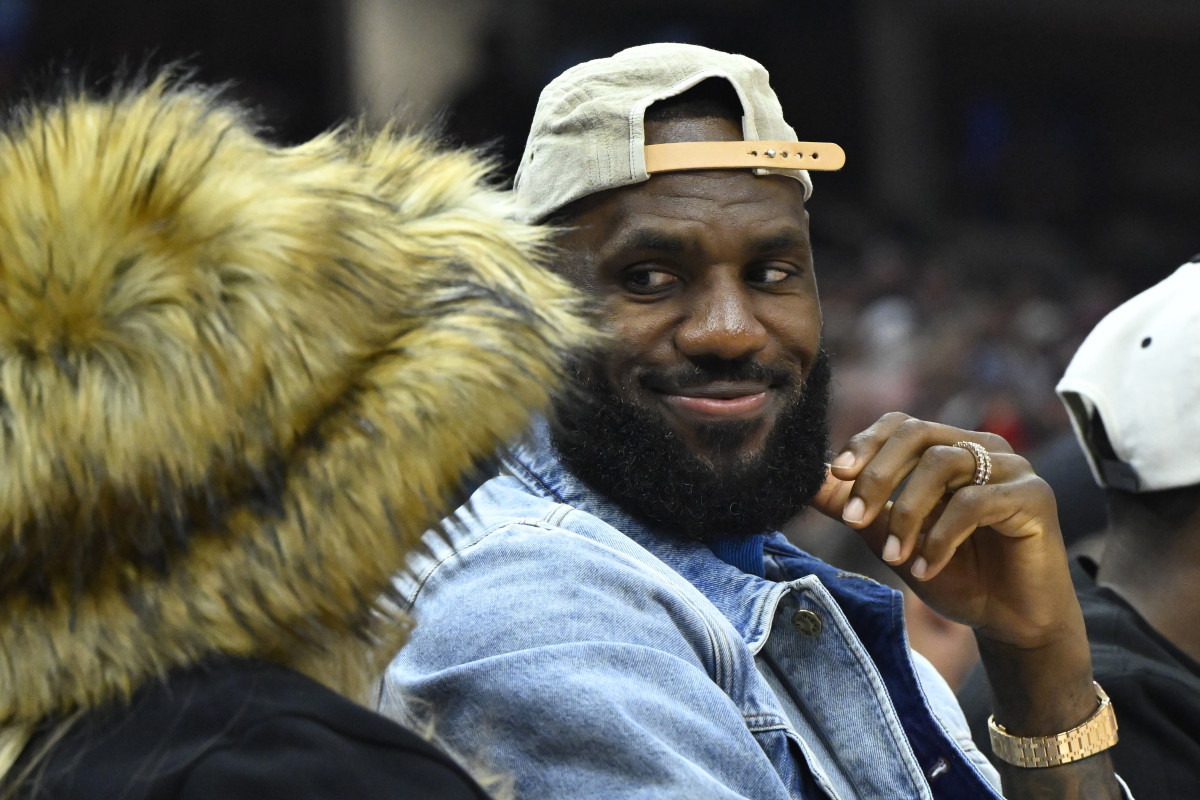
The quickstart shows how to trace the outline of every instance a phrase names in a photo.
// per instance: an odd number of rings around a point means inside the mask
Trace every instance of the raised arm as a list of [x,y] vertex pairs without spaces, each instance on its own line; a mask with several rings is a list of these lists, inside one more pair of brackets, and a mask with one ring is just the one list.
[[[1082,614],[1071,584],[1052,491],[1001,437],[922,421],[894,412],[853,438],[832,462],[828,481],[814,504],[858,531],[876,552],[928,604],[946,616],[973,626],[992,689],[994,720],[1009,734],[1023,740],[1069,732],[1100,711]],[[1001,773],[1007,798],[1118,798],[1124,796],[1107,751],[1055,766],[1003,766]],[[961,442],[978,444],[987,452],[979,453]]]

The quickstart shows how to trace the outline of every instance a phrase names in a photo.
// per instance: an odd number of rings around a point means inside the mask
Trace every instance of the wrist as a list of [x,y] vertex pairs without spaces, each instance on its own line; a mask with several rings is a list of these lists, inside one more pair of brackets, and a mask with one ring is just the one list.
[[1110,748],[1118,742],[1118,728],[1114,710],[1108,697],[1099,684],[1094,684],[1098,705],[1096,711],[1080,725],[1053,735],[1024,737],[1011,735],[993,716],[989,718],[989,731],[993,753],[1004,762],[1022,768],[1039,768],[1057,766],[1087,758]]
[[1068,636],[1040,648],[1020,648],[989,641],[981,637],[978,641],[981,659],[991,687],[994,719],[1010,734],[1020,736],[1054,735],[1076,727],[1095,713],[1098,703],[1092,676],[1090,652],[1085,637]]

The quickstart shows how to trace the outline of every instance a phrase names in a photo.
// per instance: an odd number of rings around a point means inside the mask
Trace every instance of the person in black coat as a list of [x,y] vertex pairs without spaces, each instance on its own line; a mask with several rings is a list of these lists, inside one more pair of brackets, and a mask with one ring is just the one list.
[[[1110,750],[1117,770],[1137,799],[1194,797],[1200,784],[1200,591],[1200,414],[1200,305],[1200,260],[1199,256],[1151,288],[1124,303],[1099,322],[1080,347],[1057,387],[1097,484],[1103,488],[1108,521],[1096,540],[1076,555],[1071,573],[1085,618],[1095,679],[1104,687],[1117,711],[1119,742]],[[986,685],[977,673],[959,694],[976,735],[987,741]]]
[[462,482],[548,403],[570,353],[592,340],[576,294],[538,265],[545,246],[540,230],[513,221],[484,159],[417,134],[339,130],[297,147],[278,147],[261,138],[248,114],[209,90],[168,74],[99,98],[78,92],[13,113],[0,138],[0,697],[0,798],[483,798],[486,793],[462,765],[426,737],[367,710],[374,679],[407,630],[387,591],[420,535],[460,498]]

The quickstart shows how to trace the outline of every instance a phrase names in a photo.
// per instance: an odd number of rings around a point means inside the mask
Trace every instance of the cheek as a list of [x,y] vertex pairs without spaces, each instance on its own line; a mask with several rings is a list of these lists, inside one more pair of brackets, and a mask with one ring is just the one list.
[[783,353],[793,360],[799,361],[806,372],[811,366],[821,344],[822,330],[822,319],[819,305],[814,299],[800,304],[793,303],[770,314],[764,315],[762,320]]
[[631,399],[637,392],[639,384],[637,376],[647,362],[637,350],[631,350],[628,342],[621,341],[617,346],[609,350],[608,356],[603,365],[604,376],[617,393],[627,400]]
[[658,336],[654,327],[638,323],[638,319],[626,315],[618,324],[609,324],[605,327],[612,336],[612,343],[607,351],[603,367],[605,376],[618,395],[628,401],[638,402],[641,389],[639,375],[646,370],[670,361],[660,354],[662,337]]
[[644,358],[652,358],[664,348],[670,349],[672,338],[672,319],[668,309],[662,304],[639,304],[617,301],[606,305],[604,317],[604,327],[615,342],[613,353],[623,360],[634,361]]

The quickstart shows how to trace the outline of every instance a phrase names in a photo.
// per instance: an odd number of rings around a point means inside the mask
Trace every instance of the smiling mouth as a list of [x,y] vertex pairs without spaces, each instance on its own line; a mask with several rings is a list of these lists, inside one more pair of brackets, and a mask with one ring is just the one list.
[[742,420],[758,417],[767,405],[770,394],[770,387],[763,384],[716,384],[659,391],[668,405],[686,414],[712,420]]

